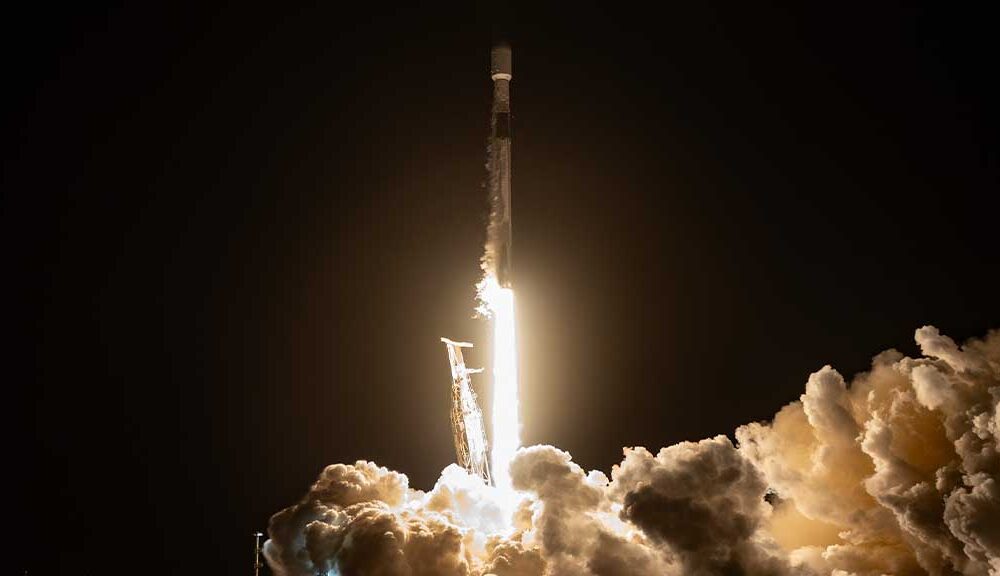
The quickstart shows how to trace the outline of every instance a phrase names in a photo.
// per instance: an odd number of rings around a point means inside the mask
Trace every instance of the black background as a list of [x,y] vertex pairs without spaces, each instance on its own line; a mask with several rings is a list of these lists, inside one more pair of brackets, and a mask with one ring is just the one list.
[[[739,7],[599,10],[592,7],[470,6],[460,9],[293,9],[282,5],[187,8],[136,2],[131,6],[9,9],[4,19],[7,133],[3,214],[7,267],[10,384],[20,407],[9,437],[19,489],[13,493],[16,569],[40,573],[248,573],[252,564],[252,531],[265,528],[268,515],[298,500],[324,465],[365,458],[404,472],[424,490],[453,458],[448,419],[448,366],[440,335],[486,343],[487,324],[470,318],[487,208],[483,185],[489,102],[488,49],[501,34],[513,42],[515,285],[519,301],[524,442],[557,444],[587,468],[610,469],[626,445],[662,446],[732,431],[738,424],[766,418],[800,394],[809,373],[829,362],[847,375],[866,368],[872,355],[891,346],[914,354],[913,330],[929,322],[960,341],[999,326],[997,237],[998,154],[995,21],[984,13],[885,5],[852,8],[828,3],[809,8],[743,2]],[[468,358],[473,366],[488,362],[483,345]]]

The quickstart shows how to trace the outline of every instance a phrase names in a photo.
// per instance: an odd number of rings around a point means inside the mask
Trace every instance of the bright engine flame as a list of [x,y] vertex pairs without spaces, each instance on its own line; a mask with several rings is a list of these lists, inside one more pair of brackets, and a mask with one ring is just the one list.
[[520,433],[514,292],[510,289],[501,287],[495,276],[488,274],[477,286],[480,303],[479,312],[493,318],[493,408],[492,417],[493,431],[491,468],[495,485],[506,492],[512,490],[509,472],[509,465],[521,443]]

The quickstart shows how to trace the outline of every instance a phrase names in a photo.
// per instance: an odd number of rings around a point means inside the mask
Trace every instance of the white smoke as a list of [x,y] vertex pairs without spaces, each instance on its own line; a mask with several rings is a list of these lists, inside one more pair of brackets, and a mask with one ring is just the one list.
[[548,445],[519,450],[510,467],[511,482],[522,498],[512,511],[501,493],[454,465],[447,467],[430,493],[409,488],[406,476],[364,461],[327,467],[300,503],[272,516],[264,554],[275,573],[287,575],[487,575],[505,576],[620,575],[948,574],[1000,575],[1000,331],[959,346],[930,326],[915,333],[925,357],[912,359],[890,350],[875,357],[871,370],[847,382],[829,366],[811,375],[800,400],[784,407],[771,422],[745,425],[736,430],[737,447],[725,436],[667,447],[654,454],[643,448],[629,448],[610,474],[583,471],[567,453]]

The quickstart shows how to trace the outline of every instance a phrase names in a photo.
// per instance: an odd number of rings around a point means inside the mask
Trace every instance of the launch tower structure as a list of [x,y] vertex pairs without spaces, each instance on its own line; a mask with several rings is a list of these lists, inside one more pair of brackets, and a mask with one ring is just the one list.
[[491,483],[489,464],[489,454],[484,419],[471,383],[471,374],[478,373],[483,369],[471,369],[466,367],[461,349],[474,347],[471,343],[453,341],[446,338],[441,338],[448,348],[452,377],[451,425],[458,463],[469,472],[482,478],[487,484]]

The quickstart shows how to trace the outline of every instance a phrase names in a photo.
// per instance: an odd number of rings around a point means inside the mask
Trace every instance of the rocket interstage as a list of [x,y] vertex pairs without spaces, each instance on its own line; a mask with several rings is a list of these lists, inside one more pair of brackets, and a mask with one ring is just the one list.
[[510,84],[512,77],[512,55],[510,45],[500,44],[492,48],[490,72],[494,84],[489,145],[489,189],[492,212],[490,222],[488,250],[492,251],[492,268],[501,287],[510,287],[512,267],[511,256],[512,234],[511,205],[511,117]]

